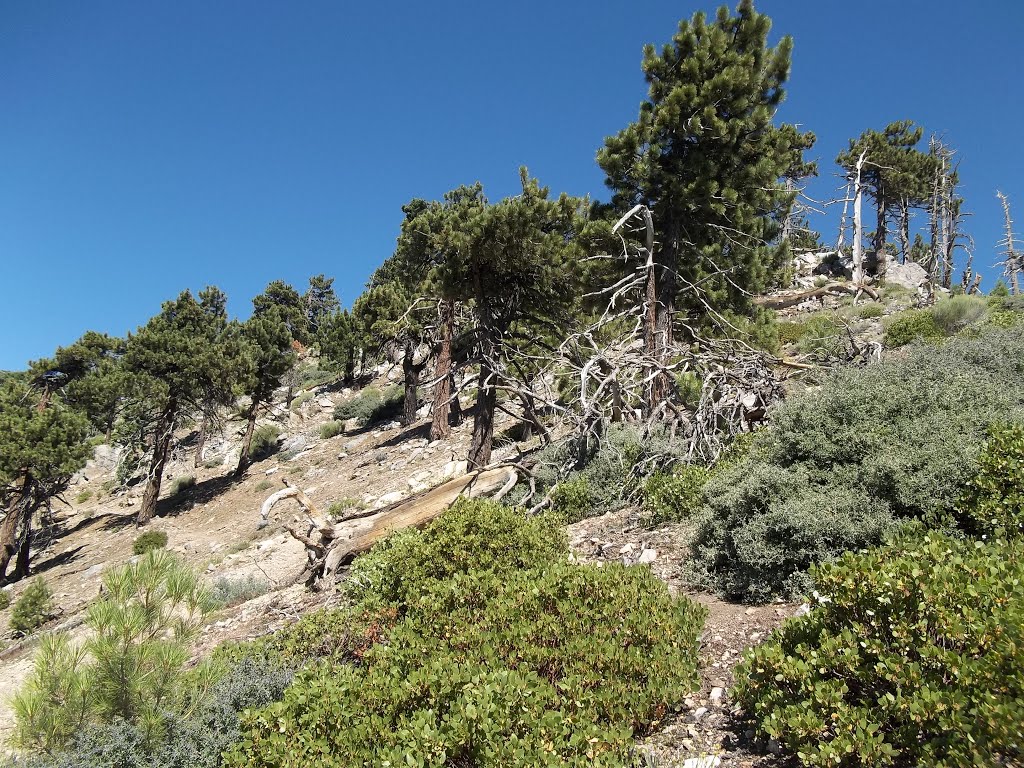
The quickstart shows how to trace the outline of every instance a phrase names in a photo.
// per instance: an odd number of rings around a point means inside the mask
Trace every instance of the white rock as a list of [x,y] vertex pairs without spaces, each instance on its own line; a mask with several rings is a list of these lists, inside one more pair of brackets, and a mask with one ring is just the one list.
[[682,768],[718,768],[721,764],[721,757],[710,755],[691,758],[689,758],[682,763]]
[[643,564],[649,564],[654,562],[657,557],[657,551],[652,549],[644,549],[641,553],[638,559],[638,563]]
[[271,475],[279,471],[280,467],[279,466],[275,466],[265,470],[265,475]]
[[406,497],[402,491],[393,491],[395,492],[388,493],[378,498],[374,505],[375,508],[381,508],[399,501]]
[[725,694],[724,688],[720,687],[715,687],[711,690],[709,698],[712,704],[719,705],[723,699]]
[[890,256],[887,263],[885,279],[887,283],[900,285],[911,290],[916,290],[928,276],[926,270],[920,265],[911,261],[901,264],[895,259]]
[[628,554],[634,551],[636,547],[631,541],[619,549],[619,554],[624,554],[622,555]]
[[360,437],[350,440],[343,445],[344,451],[351,453],[360,447],[367,439],[365,435]]
[[707,707],[700,707],[693,712],[693,718],[695,722],[698,721],[709,711]]
[[326,397],[322,397],[317,401],[321,408],[326,409],[330,409],[334,407],[334,403],[330,399]]

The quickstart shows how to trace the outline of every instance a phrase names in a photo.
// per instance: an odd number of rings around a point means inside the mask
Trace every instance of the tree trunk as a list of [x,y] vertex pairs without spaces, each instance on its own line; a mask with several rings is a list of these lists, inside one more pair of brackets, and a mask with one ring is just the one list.
[[173,400],[168,405],[161,416],[154,438],[153,453],[147,479],[147,483],[141,508],[137,517],[137,525],[147,525],[154,516],[161,485],[163,472],[169,451],[170,444],[173,434],[174,422],[176,415],[176,404]]
[[240,452],[239,461],[234,474],[237,477],[243,475],[251,464],[251,445],[254,433],[259,403],[259,399],[254,397],[247,414],[247,423],[246,430]]
[[404,390],[403,415],[401,421],[402,425],[407,427],[415,423],[418,399],[419,374],[422,367],[415,364],[415,348],[411,340],[406,340],[403,358]]
[[33,535],[31,524],[32,524],[32,515],[28,515],[24,522],[23,533],[20,539],[20,543],[13,580],[16,580],[27,577],[30,573],[31,546]]
[[470,469],[480,468],[490,463],[493,439],[494,417],[496,407],[497,393],[494,380],[495,376],[488,362],[484,359],[480,366],[476,407],[471,445],[468,456],[468,465]]
[[900,232],[902,263],[906,264],[910,259],[910,248],[909,201],[903,200],[900,205],[899,211],[900,217]]
[[884,283],[887,259],[886,254],[886,246],[887,224],[886,220],[887,212],[886,203],[882,189],[880,185],[876,191],[877,216],[875,233],[872,246],[873,252],[871,257],[868,261],[867,268],[868,274],[874,276],[878,285]]
[[208,415],[204,414],[202,420],[199,433],[196,451],[194,459],[194,468],[198,468],[203,460],[203,455],[209,427]]
[[4,579],[11,560],[19,555],[19,539],[18,534],[24,519],[31,510],[31,502],[29,498],[32,487],[32,479],[30,473],[25,472],[22,479],[21,489],[17,494],[17,498],[11,503],[7,515],[0,524],[0,579]]
[[[656,296],[655,305],[655,358],[659,366],[666,366],[674,343],[673,329],[674,313],[674,303],[676,291],[676,272],[678,261],[679,239],[676,227],[670,224],[671,238],[661,249],[655,263]],[[671,390],[671,382],[667,373],[659,370],[653,377],[651,383],[648,407],[651,413],[668,397]]]
[[449,417],[451,412],[451,396],[453,391],[451,377],[452,364],[451,351],[454,320],[454,302],[449,300],[441,300],[441,342],[434,373],[435,385],[430,436],[431,441],[447,437],[450,433]]
[[459,396],[459,391],[457,387],[454,367],[449,374],[449,380],[452,393],[450,400],[451,411],[449,421],[453,426],[457,426],[461,424],[464,418],[461,402]]

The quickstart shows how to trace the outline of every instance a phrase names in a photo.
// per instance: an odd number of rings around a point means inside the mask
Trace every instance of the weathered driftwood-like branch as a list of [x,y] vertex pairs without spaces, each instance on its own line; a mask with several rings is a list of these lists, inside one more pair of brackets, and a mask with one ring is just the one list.
[[819,298],[827,295],[852,294],[864,293],[874,300],[879,300],[879,293],[870,286],[861,284],[840,282],[830,282],[823,286],[794,294],[778,295],[759,297],[755,298],[755,303],[770,309],[782,309],[794,306],[810,299]]
[[[367,515],[368,526],[361,528],[331,523],[324,519],[315,505],[300,489],[290,486],[271,495],[262,505],[260,528],[267,524],[271,510],[277,502],[292,497],[302,506],[305,516],[285,525],[286,530],[306,547],[308,582],[312,587],[334,578],[339,568],[392,532],[409,527],[421,527],[439,516],[462,494],[472,498],[491,495],[497,491],[500,497],[513,488],[519,476],[511,466],[500,466],[493,468],[480,470],[449,481],[415,496],[397,502]],[[312,535],[315,530],[319,538]]]

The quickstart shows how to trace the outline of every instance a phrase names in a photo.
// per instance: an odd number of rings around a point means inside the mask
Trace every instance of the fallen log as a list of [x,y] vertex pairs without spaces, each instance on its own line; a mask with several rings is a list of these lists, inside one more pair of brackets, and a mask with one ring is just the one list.
[[[515,469],[507,465],[473,472],[377,510],[364,518],[370,525],[350,531],[346,539],[342,523],[334,524],[326,520],[313,503],[301,490],[290,485],[270,496],[262,505],[260,528],[268,523],[271,510],[277,502],[287,498],[294,498],[304,510],[304,517],[298,517],[284,528],[305,546],[308,560],[304,573],[308,572],[307,583],[315,587],[336,576],[338,569],[391,533],[404,528],[421,527],[435,519],[461,495],[473,498],[505,493],[519,479]],[[312,537],[315,530],[320,539]]]
[[862,292],[874,300],[879,300],[879,295],[875,289],[868,285],[842,282],[831,282],[823,286],[795,294],[776,296],[763,296],[755,298],[755,303],[769,309],[782,309],[797,305],[809,299],[818,298],[828,295],[849,294],[857,295]]

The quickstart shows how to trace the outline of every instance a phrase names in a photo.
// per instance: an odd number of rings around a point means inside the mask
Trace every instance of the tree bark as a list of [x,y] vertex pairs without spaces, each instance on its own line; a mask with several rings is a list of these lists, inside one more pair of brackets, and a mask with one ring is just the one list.
[[449,423],[451,408],[452,383],[451,378],[452,362],[451,351],[454,321],[454,302],[447,300],[441,300],[441,341],[434,373],[435,383],[430,440],[438,440],[449,436],[451,429]]
[[401,422],[403,426],[409,426],[415,422],[418,401],[417,397],[420,371],[422,367],[415,364],[415,346],[411,340],[406,340],[403,357],[404,391],[403,413]]
[[234,474],[236,477],[243,475],[251,464],[251,445],[255,429],[259,401],[255,396],[248,410],[246,430],[240,452],[239,461]]
[[32,478],[29,472],[24,472],[21,484],[21,489],[17,492],[17,497],[10,505],[7,515],[0,524],[0,579],[4,579],[11,560],[20,554],[19,538],[18,533],[26,517],[30,516],[32,509],[32,503],[30,497],[32,489]]
[[194,468],[198,468],[203,460],[203,456],[209,428],[209,421],[208,416],[204,413],[199,432],[197,446],[194,461]]
[[[678,261],[679,241],[678,228],[672,222],[668,222],[671,238],[660,250],[655,263],[656,296],[655,305],[655,357],[659,367],[667,364],[674,342],[673,328],[675,301],[677,287],[676,272]],[[659,370],[652,379],[648,404],[651,414],[668,397],[671,390],[671,382],[667,373]]]
[[471,445],[468,456],[468,465],[470,469],[480,468],[490,463],[493,439],[494,419],[497,396],[493,372],[488,362],[484,359],[480,366],[476,407]]
[[160,418],[154,440],[153,454],[148,474],[146,487],[141,508],[137,517],[137,525],[147,525],[154,516],[161,485],[163,472],[169,451],[170,443],[173,435],[174,423],[177,408],[176,403],[172,400],[165,409]]
[[873,251],[872,256],[868,261],[867,268],[868,274],[876,277],[876,284],[884,284],[887,259],[886,255],[887,215],[887,209],[883,188],[879,185],[876,194],[877,213],[876,226],[872,247]]
[[903,200],[900,205],[899,209],[900,219],[900,233],[902,261],[905,265],[910,259],[910,248],[909,201]]

